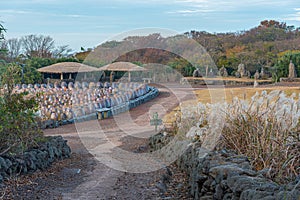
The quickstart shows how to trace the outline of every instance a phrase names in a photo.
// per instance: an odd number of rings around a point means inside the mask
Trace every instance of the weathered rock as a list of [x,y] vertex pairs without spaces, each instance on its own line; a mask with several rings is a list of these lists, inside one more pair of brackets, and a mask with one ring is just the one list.
[[161,193],[165,193],[167,191],[167,187],[165,183],[161,182],[158,182],[156,185],[156,186],[160,191]]
[[244,76],[245,77],[250,78],[251,76],[251,74],[249,70],[247,70]]
[[217,75],[224,77],[228,77],[228,73],[226,68],[223,66],[222,66],[219,71],[219,74]]
[[193,73],[193,77],[202,77],[203,76],[199,68],[198,68],[196,69],[195,69]]
[[[189,180],[190,193],[195,200],[204,199],[234,199],[255,200],[262,199],[266,200],[281,199],[299,200],[300,194],[300,178],[286,185],[278,185],[265,177],[263,171],[267,171],[269,170],[256,171],[252,169],[250,162],[246,156],[238,155],[234,151],[223,150],[211,152],[207,152],[202,149],[200,143],[194,143],[187,149],[180,159],[176,161],[178,167],[187,173]],[[160,148],[168,143],[167,141],[171,138],[165,134],[159,134],[151,138],[152,146]],[[163,183],[168,183],[165,181],[160,181]]]
[[276,198],[274,195],[274,193],[266,191],[260,191],[254,190],[248,189],[250,190],[246,190],[242,192],[240,198],[241,200],[256,199],[273,200],[277,199]]
[[277,194],[276,195],[276,199],[288,199],[295,200],[299,200],[300,196],[300,190],[296,190],[292,191],[281,191]]
[[6,160],[5,158],[5,162],[8,170],[13,164],[12,161],[8,158]]
[[254,79],[257,80],[261,78],[259,77],[261,77],[259,72],[258,71],[257,69],[254,75]]
[[212,200],[213,199],[213,195],[207,195],[200,197],[200,200]]
[[223,187],[222,189],[221,185],[217,185],[215,189],[214,198],[215,199],[222,199],[222,198],[224,194]]
[[229,176],[238,175],[242,175],[255,176],[256,174],[254,171],[247,169],[240,168],[237,164],[229,164],[227,165],[222,165],[215,167],[211,168],[209,171],[209,175],[213,177],[217,182],[218,183],[219,183],[224,179],[225,179]]
[[264,78],[266,75],[264,71],[264,68],[263,67],[261,68],[260,77]]
[[237,78],[241,78],[242,77],[240,73],[239,72],[235,72],[235,77]]
[[208,77],[215,77],[215,74],[211,68],[208,74]]
[[295,68],[295,66],[292,61],[291,59],[289,66],[289,73],[288,78],[291,79],[298,77],[297,76]]
[[38,169],[42,170],[46,168],[53,162],[58,159],[61,159],[70,157],[71,150],[66,141],[60,136],[56,137],[50,137],[48,141],[40,144],[38,148],[33,149],[29,150],[22,155],[13,157],[9,156],[0,156],[0,181],[1,183],[1,178],[5,178],[9,177],[13,175],[24,174],[35,171]]
[[6,171],[8,168],[7,163],[6,165],[6,160],[4,158],[0,157],[0,170],[2,170]]
[[245,66],[243,63],[241,63],[238,65],[238,69],[237,72],[239,72],[240,76],[243,77],[244,77],[246,73]]

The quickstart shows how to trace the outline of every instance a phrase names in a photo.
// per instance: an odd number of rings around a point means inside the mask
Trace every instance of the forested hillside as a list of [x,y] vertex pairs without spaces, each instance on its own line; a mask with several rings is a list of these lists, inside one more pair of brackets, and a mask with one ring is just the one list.
[[[282,69],[288,65],[290,58],[298,68],[300,64],[299,58],[300,42],[300,29],[293,26],[289,26],[285,23],[272,20],[266,20],[261,22],[258,26],[249,30],[229,33],[210,33],[203,31],[198,31],[194,30],[184,33],[183,35],[196,41],[206,49],[218,68],[225,66],[230,74],[234,73],[240,63],[243,63],[252,75],[263,67],[271,73],[277,73],[281,76],[286,76],[286,70]],[[167,64],[182,71],[181,69],[186,67],[191,68],[192,66],[178,55],[159,49],[148,48],[133,51],[119,57],[116,61],[128,61],[138,63],[156,63]],[[175,38],[181,36],[175,36],[164,38],[157,34],[152,34],[148,36],[134,36],[126,38],[122,41],[110,41],[101,45],[98,49],[114,49],[120,46],[123,48],[127,45],[136,44],[143,46],[144,43],[159,43],[164,44],[169,43]],[[81,52],[76,55],[77,59],[84,60],[89,52]],[[108,61],[102,60],[98,60],[96,59],[92,64],[97,66],[105,64]],[[184,45],[190,44],[183,44],[177,48],[187,49]],[[191,70],[185,70],[188,74],[183,75],[191,75]],[[108,54],[106,58],[113,55]],[[204,67],[202,66],[193,66],[196,67]]]
[[224,66],[232,70],[236,69],[240,62],[244,63],[249,70],[253,73],[256,69],[260,69],[262,67],[271,67],[275,65],[279,57],[285,54],[284,52],[287,51],[300,50],[300,29],[293,26],[288,26],[284,23],[282,23],[272,20],[268,21],[266,20],[261,22],[259,26],[253,28],[247,31],[232,33],[221,33],[211,34],[206,32],[192,31],[184,34],[192,38],[205,47],[214,60],[218,67]]

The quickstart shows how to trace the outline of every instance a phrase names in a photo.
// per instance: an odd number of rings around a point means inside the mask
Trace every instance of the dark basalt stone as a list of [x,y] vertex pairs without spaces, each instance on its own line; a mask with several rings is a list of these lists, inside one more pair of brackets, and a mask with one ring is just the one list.
[[20,174],[24,174],[31,173],[37,170],[43,170],[50,166],[54,161],[70,157],[71,151],[70,147],[67,145],[67,141],[60,136],[56,136],[54,137],[50,137],[48,141],[40,144],[38,148],[31,149],[27,151],[22,155],[13,157],[14,156],[9,156],[5,155],[0,157],[0,183],[6,178]]
[[[256,171],[251,168],[251,164],[247,157],[235,153],[225,149],[218,151],[212,151],[204,155],[200,145],[192,144],[176,162],[177,165],[180,170],[185,171],[188,176],[190,192],[194,199],[198,200],[211,199],[231,199],[256,200],[261,199],[268,200],[279,199],[300,200],[300,177],[288,184],[280,185],[272,181],[264,176],[264,171],[268,171],[266,170]],[[170,139],[170,135],[160,133],[150,138],[150,147],[154,149],[159,149],[169,143]]]

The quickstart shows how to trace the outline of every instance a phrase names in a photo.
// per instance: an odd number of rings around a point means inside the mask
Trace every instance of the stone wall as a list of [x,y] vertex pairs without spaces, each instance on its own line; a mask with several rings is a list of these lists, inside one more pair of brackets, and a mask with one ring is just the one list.
[[[267,170],[257,171],[253,170],[247,157],[238,155],[233,152],[226,150],[210,152],[205,152],[198,143],[193,143],[176,163],[178,167],[188,175],[189,179],[190,193],[195,200],[224,199],[231,199],[256,200],[260,199],[271,200],[279,199],[300,200],[300,176],[297,180],[285,185],[280,185],[268,179],[264,175]],[[160,148],[170,141],[171,137],[161,133],[150,138],[150,145],[154,150]]]
[[34,148],[27,151],[21,156],[7,156],[9,155],[0,156],[0,183],[4,178],[8,178],[15,175],[20,174],[25,174],[33,172],[39,169],[41,170],[45,169],[51,165],[55,160],[57,160],[70,157],[71,151],[70,147],[67,145],[67,141],[60,136],[53,137],[47,137],[48,141],[40,144],[38,148]]

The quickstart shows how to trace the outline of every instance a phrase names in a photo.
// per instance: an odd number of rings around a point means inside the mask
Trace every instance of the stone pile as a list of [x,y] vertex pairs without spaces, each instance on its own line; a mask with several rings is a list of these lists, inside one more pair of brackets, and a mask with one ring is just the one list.
[[236,77],[239,78],[246,77],[250,78],[251,74],[250,75],[250,71],[248,71],[245,69],[245,65],[242,63],[238,65],[238,69],[236,73],[235,74]]
[[[178,159],[176,163],[179,169],[185,172],[189,178],[190,193],[193,197],[193,199],[200,200],[217,199],[215,200],[228,199],[257,200],[259,199],[270,200],[282,199],[299,200],[300,196],[300,177],[294,181],[284,185],[278,184],[266,178],[263,174],[266,174],[266,170],[259,171],[253,170],[247,156],[238,155],[231,151],[226,150],[216,151],[205,151],[199,143],[193,143],[183,155]],[[172,137],[165,133],[165,134],[160,133],[150,138],[149,145],[154,150],[160,149],[171,141]]]
[[260,79],[261,76],[259,72],[258,71],[257,69],[254,75],[254,79],[256,80]]
[[25,174],[33,172],[37,170],[43,170],[50,166],[55,160],[63,159],[70,157],[71,151],[70,147],[67,145],[67,141],[60,136],[54,137],[47,137],[48,141],[42,143],[36,148],[31,149],[27,151],[21,156],[12,156],[6,155],[0,156],[0,183],[4,178],[8,178],[20,174]]
[[224,77],[228,77],[228,73],[226,68],[223,66],[219,69],[218,75]]
[[191,147],[182,157],[178,162],[179,167],[186,172],[190,178],[189,180],[189,184],[191,188],[191,193],[194,198],[202,200],[207,199],[236,199],[251,200],[263,199],[267,200],[283,199],[298,200],[300,196],[300,180],[296,180],[286,185],[280,185],[264,177],[265,170],[257,171],[253,170],[247,157],[243,156],[237,155],[235,153],[224,150],[217,152],[210,152],[204,155],[200,148],[193,148]]

